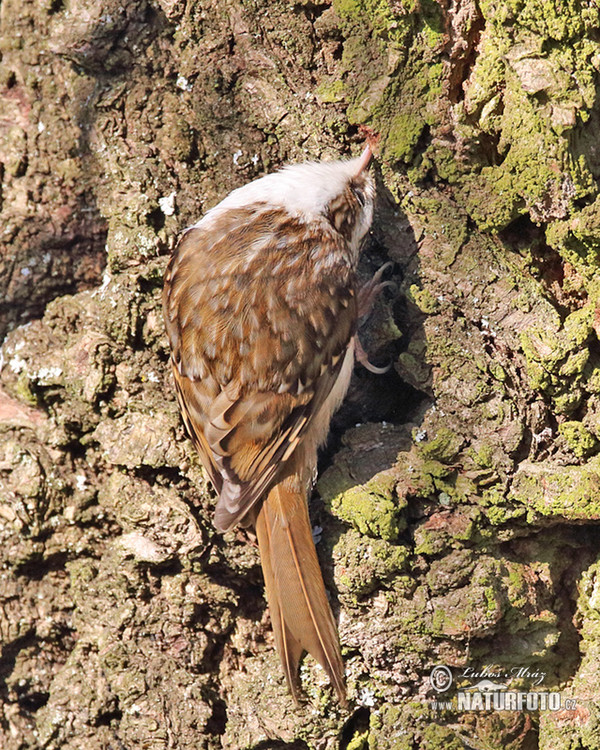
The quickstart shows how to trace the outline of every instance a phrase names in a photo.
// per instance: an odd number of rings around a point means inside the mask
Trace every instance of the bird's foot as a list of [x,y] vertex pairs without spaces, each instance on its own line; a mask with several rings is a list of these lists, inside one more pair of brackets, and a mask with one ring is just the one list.
[[389,261],[379,268],[372,278],[362,286],[358,293],[358,314],[359,318],[364,317],[370,313],[377,298],[384,288],[396,288],[394,281],[381,281],[381,276],[390,268],[394,266],[393,262]]
[[[385,288],[396,288],[396,284],[390,280],[381,282],[381,278],[385,271],[392,267],[393,263],[390,261],[381,266],[371,279],[363,285],[358,294],[358,314],[359,318],[365,317],[371,313],[374,304],[377,298]],[[368,356],[363,348],[358,336],[355,336],[355,354],[356,360],[362,364],[369,371],[376,374],[385,374],[391,369],[391,363],[385,367],[378,367],[369,362]]]
[[376,374],[385,374],[390,370],[392,363],[389,364],[385,367],[379,367],[372,364],[369,360],[367,354],[363,348],[358,336],[355,336],[355,359],[359,362],[369,371]]

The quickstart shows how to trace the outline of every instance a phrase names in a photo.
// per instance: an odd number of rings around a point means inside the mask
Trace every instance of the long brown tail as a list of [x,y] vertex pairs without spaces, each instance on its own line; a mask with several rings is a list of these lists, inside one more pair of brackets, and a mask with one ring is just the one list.
[[318,661],[328,674],[342,705],[346,706],[346,693],[344,681],[344,669],[336,627],[326,594],[313,540],[303,482],[297,474],[291,474],[271,488],[258,513],[256,520],[256,530],[260,551],[266,591],[277,649],[280,656],[290,691],[297,703],[300,689],[298,674],[299,662],[303,652],[307,651]]

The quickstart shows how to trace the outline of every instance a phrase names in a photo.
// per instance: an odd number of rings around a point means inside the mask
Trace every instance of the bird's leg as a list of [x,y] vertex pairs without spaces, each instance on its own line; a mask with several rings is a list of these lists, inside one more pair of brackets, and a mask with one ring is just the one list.
[[[396,287],[395,283],[391,281],[386,281],[382,282],[381,278],[384,272],[394,265],[391,261],[386,263],[374,274],[372,278],[361,287],[358,294],[358,317],[361,318],[368,316],[371,312],[376,299],[383,290],[387,287]],[[376,374],[385,374],[391,369],[391,363],[385,367],[378,367],[369,362],[368,356],[363,347],[357,335],[355,337],[355,354],[356,360],[362,364],[367,370]]]

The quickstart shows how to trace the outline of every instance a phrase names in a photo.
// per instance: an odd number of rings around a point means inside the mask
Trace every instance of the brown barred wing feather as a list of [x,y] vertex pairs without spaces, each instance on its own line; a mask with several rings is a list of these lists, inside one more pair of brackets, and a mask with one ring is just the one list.
[[[307,225],[282,210],[268,210],[259,205],[253,209],[226,211],[206,228],[189,229],[180,242],[167,271],[164,302],[167,331],[171,342],[174,373],[185,423],[219,496],[214,525],[222,531],[239,523],[274,481],[306,433],[333,388],[355,329],[354,271],[344,257],[345,240],[326,226]],[[231,252],[242,244],[244,253]]]

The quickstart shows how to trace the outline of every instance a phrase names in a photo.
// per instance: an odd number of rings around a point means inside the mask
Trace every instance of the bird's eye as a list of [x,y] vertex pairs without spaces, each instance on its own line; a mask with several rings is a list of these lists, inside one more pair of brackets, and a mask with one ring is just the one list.
[[351,189],[354,195],[358,201],[361,207],[365,207],[366,203],[366,199],[365,194],[362,190],[354,185],[351,185]]

